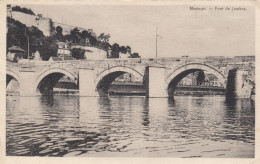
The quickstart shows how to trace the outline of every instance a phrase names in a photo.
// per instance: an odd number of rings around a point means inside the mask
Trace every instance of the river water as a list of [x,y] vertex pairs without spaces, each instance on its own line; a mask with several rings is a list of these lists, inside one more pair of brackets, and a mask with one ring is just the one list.
[[112,156],[165,157],[182,157],[186,158],[195,157],[236,158],[254,158],[255,136],[255,104],[254,100],[243,99],[232,102],[226,102],[224,96],[207,96],[203,97],[181,96],[177,96],[173,99],[161,98],[129,97],[86,97],[59,95],[52,96],[25,97],[13,96],[7,96],[6,125],[6,142],[7,155],[12,156]]

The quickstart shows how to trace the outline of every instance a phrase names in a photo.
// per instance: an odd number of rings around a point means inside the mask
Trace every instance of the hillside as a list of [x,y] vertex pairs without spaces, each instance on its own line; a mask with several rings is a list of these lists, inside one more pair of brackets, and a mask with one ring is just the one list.
[[[34,52],[39,51],[43,60],[48,60],[52,56],[57,56],[58,46],[58,42],[64,42],[68,43],[72,47],[78,46],[85,47],[93,47],[100,50],[103,54],[105,51],[108,58],[118,58],[120,53],[127,54],[127,53],[131,55],[128,57],[136,58],[140,57],[138,53],[131,53],[131,46],[121,46],[117,43],[110,44],[109,41],[110,35],[102,33],[97,36],[93,29],[85,29],[73,26],[61,24],[62,23],[52,22],[51,18],[44,17],[39,13],[36,17],[32,10],[15,6],[11,8],[9,7],[7,21],[7,26],[8,30],[7,35],[7,49],[12,46],[18,46],[25,50],[27,50],[29,42],[29,51],[30,57]],[[87,51],[83,48],[71,48],[70,50],[74,58],[79,59],[83,59],[82,52]],[[99,51],[95,50],[93,54]],[[16,11],[12,11],[13,8]]]

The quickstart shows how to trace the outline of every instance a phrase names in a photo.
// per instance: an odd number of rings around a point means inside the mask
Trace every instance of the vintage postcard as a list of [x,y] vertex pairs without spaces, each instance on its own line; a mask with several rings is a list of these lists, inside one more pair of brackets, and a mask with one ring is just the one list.
[[259,66],[259,20],[259,3],[252,1],[234,1],[230,2],[210,1],[193,1],[189,2],[171,1],[62,1],[8,1],[0,1],[1,17],[1,97],[1,131],[0,158],[3,163],[83,163],[87,162],[96,163],[138,163],[182,163],[186,162],[209,163],[259,163],[259,119],[257,89]]

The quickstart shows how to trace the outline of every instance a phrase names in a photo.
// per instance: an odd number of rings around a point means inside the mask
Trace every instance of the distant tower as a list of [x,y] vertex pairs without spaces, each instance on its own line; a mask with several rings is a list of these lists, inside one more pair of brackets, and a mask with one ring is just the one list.
[[12,17],[12,8],[10,4],[8,4],[7,7],[7,17]]

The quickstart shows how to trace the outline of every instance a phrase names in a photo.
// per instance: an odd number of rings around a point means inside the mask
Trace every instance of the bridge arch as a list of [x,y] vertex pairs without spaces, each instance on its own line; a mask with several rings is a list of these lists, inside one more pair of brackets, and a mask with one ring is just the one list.
[[20,84],[20,79],[19,77],[15,72],[7,70],[6,73],[6,91],[8,92],[12,92],[13,94],[13,92],[17,93],[19,92]]
[[216,68],[212,66],[206,64],[198,63],[189,63],[184,65],[183,65],[174,70],[166,79],[167,88],[168,90],[168,94],[171,95],[173,94],[173,91],[178,83],[186,76],[191,73],[198,71],[206,71],[216,76],[219,80],[225,89],[226,88],[227,78],[227,77]]
[[95,79],[96,86],[96,90],[99,94],[101,96],[107,95],[107,94],[109,87],[109,86],[116,78],[125,73],[129,73],[137,77],[142,79],[143,77],[143,75],[138,71],[133,68],[129,67],[121,66],[116,66],[114,67],[110,67],[107,69],[98,74],[96,78]]
[[6,77],[7,75],[6,80],[7,81],[6,85],[8,85],[9,82],[13,79],[17,80],[19,83],[19,77],[15,72],[7,70],[6,73]]
[[78,77],[72,73],[64,69],[60,68],[52,68],[42,72],[37,78],[35,82],[36,88],[36,92],[40,92],[42,94],[52,94],[53,88],[62,77],[65,76],[69,77],[77,86],[77,79]]

